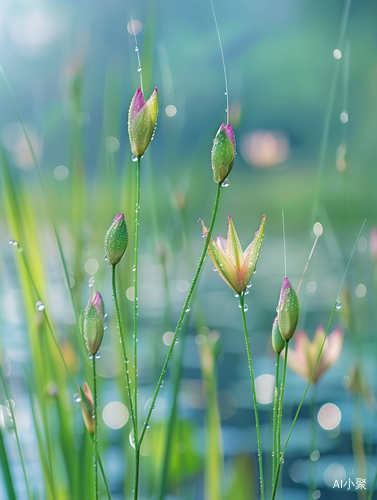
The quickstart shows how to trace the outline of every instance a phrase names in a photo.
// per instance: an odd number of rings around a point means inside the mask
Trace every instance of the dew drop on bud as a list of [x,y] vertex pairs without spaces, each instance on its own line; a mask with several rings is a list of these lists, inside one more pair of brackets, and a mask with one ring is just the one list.
[[97,351],[97,353],[95,355],[95,359],[100,359],[101,355],[99,351]]
[[340,310],[341,308],[341,303],[339,300],[337,301],[335,306],[336,310]]
[[44,310],[45,308],[45,306],[43,302],[41,301],[37,301],[35,305],[35,309],[40,312]]
[[132,158],[131,158],[133,162],[136,162],[138,159],[138,157],[134,155],[132,155]]
[[247,304],[244,304],[243,311],[244,309],[244,312],[248,311],[248,307],[249,308]]
[[230,182],[228,178],[226,178],[222,183],[222,187],[226,188],[227,187],[230,185]]
[[88,286],[92,288],[94,284],[95,278],[93,277],[91,277],[88,282]]
[[89,353],[88,357],[90,358],[88,359],[93,359],[93,354]]
[[78,403],[81,402],[81,399],[79,394],[77,393],[76,392],[73,396],[73,398],[74,402]]
[[217,272],[217,270],[216,266],[213,266],[213,271],[216,272]]
[[206,237],[206,234],[205,233],[201,233],[201,237],[204,238]]

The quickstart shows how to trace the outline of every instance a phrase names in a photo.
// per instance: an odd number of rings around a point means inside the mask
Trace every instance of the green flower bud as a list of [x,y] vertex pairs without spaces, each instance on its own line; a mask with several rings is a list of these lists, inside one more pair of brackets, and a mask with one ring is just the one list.
[[278,323],[281,335],[286,340],[290,340],[293,336],[295,332],[299,318],[300,310],[299,302],[296,293],[287,278],[284,278],[278,306],[276,310],[277,311]]
[[128,130],[132,154],[136,157],[141,157],[144,153],[150,142],[153,136],[157,121],[158,107],[158,96],[156,87],[147,102],[140,88],[138,88],[132,100],[129,111],[128,118]]
[[112,224],[106,234],[105,241],[105,249],[108,260],[111,265],[115,265],[118,264],[126,250],[128,242],[128,232],[124,216],[124,214],[118,214],[115,218]]
[[278,317],[276,317],[273,324],[272,329],[272,346],[274,350],[277,354],[281,353],[285,347],[285,341],[280,332],[278,321]]
[[84,317],[83,331],[87,349],[94,356],[97,352],[103,339],[104,329],[104,316],[105,314],[103,301],[99,291],[94,296],[89,299],[88,304],[85,310]]
[[233,130],[230,124],[225,125],[222,123],[213,142],[213,145],[211,153],[211,158],[213,173],[213,178],[216,183],[222,182],[229,174],[233,166],[235,158],[235,138]]

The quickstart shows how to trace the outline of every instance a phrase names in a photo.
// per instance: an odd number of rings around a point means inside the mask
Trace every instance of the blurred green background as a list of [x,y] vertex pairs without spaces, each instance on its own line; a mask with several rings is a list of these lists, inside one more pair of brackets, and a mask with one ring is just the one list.
[[[100,412],[113,401],[126,401],[111,298],[110,269],[104,258],[103,238],[115,215],[124,212],[132,235],[134,170],[127,135],[127,110],[142,75],[146,98],[158,87],[160,109],[155,137],[142,159],[139,316],[140,334],[140,409],[149,402],[166,353],[169,331],[173,331],[203,244],[198,217],[209,224],[215,193],[210,160],[212,141],[226,114],[225,83],[219,46],[210,1],[173,2],[3,0],[0,4],[0,61],[32,142],[61,243],[78,315],[90,296],[88,281],[92,275],[106,302],[108,326],[98,366],[100,377]],[[361,471],[370,487],[377,464],[374,456],[377,436],[374,405],[364,396],[375,387],[375,271],[368,247],[369,233],[376,222],[377,37],[375,3],[367,0],[345,1],[274,0],[214,2],[223,47],[229,86],[229,111],[237,142],[237,156],[227,189],[223,189],[215,232],[225,236],[228,213],[232,215],[243,249],[251,242],[263,213],[267,214],[266,233],[256,275],[248,298],[248,322],[256,377],[275,373],[275,360],[270,347],[270,333],[284,272],[282,209],[285,215],[288,278],[297,289],[314,240],[313,225],[318,220],[324,227],[300,291],[301,315],[299,326],[312,337],[318,324],[327,325],[351,252],[363,222],[367,219],[342,290],[342,309],[337,312],[331,329],[340,324],[346,336],[341,359],[317,387],[317,410],[329,401],[341,408],[342,420],[334,431],[318,428],[316,482],[321,498],[356,498],[357,492],[333,490],[334,479],[354,478]],[[2,365],[20,417],[19,430],[35,498],[51,498],[36,449],[36,435],[30,409],[30,393],[35,393],[43,415],[44,440],[55,464],[56,498],[91,498],[81,483],[90,484],[90,446],[85,437],[79,406],[41,312],[35,311],[35,302],[42,299],[76,385],[88,377],[76,321],[44,193],[5,81],[0,79],[2,167],[0,217],[1,252],[0,271],[1,314],[0,339]],[[179,350],[184,350],[176,425],[171,454],[171,469],[166,490],[169,500],[209,498],[205,484],[220,481],[224,500],[250,498],[257,488],[255,428],[238,304],[207,258],[185,327],[187,338],[178,344],[171,366],[179,366]],[[130,424],[122,407],[111,410],[123,425],[114,431],[104,417],[99,427],[103,458],[114,500],[131,496],[132,456],[129,441]],[[168,376],[158,400],[142,463],[142,498],[155,498],[162,461],[162,445],[173,394],[172,376]],[[283,474],[283,498],[307,499],[309,409],[306,403],[288,449]],[[0,421],[19,498],[27,498],[4,393],[0,393]],[[125,325],[132,320],[132,240],[120,270],[119,291]],[[286,434],[306,384],[289,372],[286,393]],[[214,378],[201,370],[201,358],[209,331],[219,331],[221,347],[210,351],[217,362]],[[266,458],[269,451],[271,404],[261,404],[262,436]],[[211,419],[218,426],[218,409],[222,427],[222,444],[218,449],[204,439]],[[369,391],[348,392],[354,365],[360,365]],[[223,457],[226,474],[209,479],[206,463]],[[9,242],[11,238],[20,242],[39,293],[34,290],[21,257]],[[206,395],[203,379],[218,391],[215,400]],[[137,53],[131,27],[131,15],[137,32]],[[26,388],[23,366],[30,375],[31,389]],[[5,494],[5,479],[0,475],[0,496]],[[138,52],[143,70],[138,72]]]

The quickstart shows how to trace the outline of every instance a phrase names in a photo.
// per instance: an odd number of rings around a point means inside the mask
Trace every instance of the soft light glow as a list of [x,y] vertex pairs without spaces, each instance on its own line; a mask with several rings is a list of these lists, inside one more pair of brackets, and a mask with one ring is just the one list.
[[127,25],[127,31],[132,35],[137,35],[142,31],[143,27],[142,23],[139,21],[135,19],[132,19],[134,20],[128,22]]
[[135,289],[132,285],[131,287],[127,288],[126,292],[126,296],[129,301],[134,301],[135,299]]
[[348,117],[348,113],[346,111],[342,111],[340,115],[340,121],[345,124],[346,123],[347,123],[349,118]]
[[165,114],[169,117],[173,117],[175,116],[177,112],[177,108],[173,105],[167,105],[165,109]]
[[203,334],[197,334],[195,338],[195,343],[198,345],[204,345],[206,343],[207,339],[207,337]]
[[326,485],[330,488],[333,488],[334,484],[336,480],[340,483],[341,479],[343,482],[346,478],[346,472],[344,468],[341,464],[334,462],[328,466],[324,473],[324,481]]
[[129,418],[129,414],[128,410],[124,404],[117,401],[113,401],[105,406],[103,410],[102,415],[104,421],[107,426],[113,429],[119,429],[125,425]]
[[185,280],[178,280],[176,284],[176,287],[177,291],[182,293],[186,292],[189,288],[189,282]]
[[110,136],[105,138],[105,145],[106,149],[109,153],[113,153],[119,150],[120,144],[119,140],[116,137]]
[[69,173],[69,172],[68,168],[62,165],[58,166],[54,169],[54,176],[56,179],[61,181],[66,179],[68,177]]
[[264,374],[256,378],[255,383],[256,395],[258,403],[264,404],[268,404],[272,402],[274,393],[275,385],[275,376],[268,374]]
[[359,284],[356,286],[355,293],[356,297],[359,298],[364,298],[367,293],[367,289],[365,285],[363,284]]
[[169,331],[167,332],[165,332],[162,337],[163,342],[166,346],[170,346],[174,336],[174,333]]
[[248,134],[243,140],[241,144],[241,151],[245,160],[254,166],[264,168],[273,166],[286,161],[289,155],[289,140],[283,131],[268,131],[260,130]]
[[331,403],[327,403],[322,406],[318,413],[318,421],[322,428],[326,430],[331,430],[336,428],[339,424],[341,420],[341,412],[339,408],[335,405]]
[[315,281],[310,281],[309,283],[308,281],[307,287],[307,291],[310,293],[314,293],[317,289],[317,285]]
[[84,265],[85,272],[90,275],[91,275],[95,274],[98,270],[99,268],[99,264],[97,260],[93,258],[91,258],[87,260]]
[[323,233],[323,227],[321,223],[320,222],[316,222],[313,227],[313,231],[314,235],[318,237],[322,235]]
[[342,55],[339,49],[335,49],[333,52],[333,55],[335,59],[339,59],[343,56]]
[[358,247],[359,252],[364,252],[367,248],[368,244],[367,241],[365,237],[361,237],[358,242],[357,249]]

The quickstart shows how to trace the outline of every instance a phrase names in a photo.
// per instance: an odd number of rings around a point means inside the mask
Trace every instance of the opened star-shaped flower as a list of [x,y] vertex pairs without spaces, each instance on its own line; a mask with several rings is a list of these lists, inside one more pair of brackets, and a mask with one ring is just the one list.
[[[245,291],[250,280],[256,268],[264,235],[265,222],[266,216],[263,215],[259,230],[255,234],[254,239],[244,252],[243,251],[231,217],[229,214],[228,221],[227,239],[218,234],[216,243],[212,238],[209,244],[208,252],[217,270],[226,283],[237,293],[241,293]],[[206,237],[209,231],[201,220],[203,233]]]

